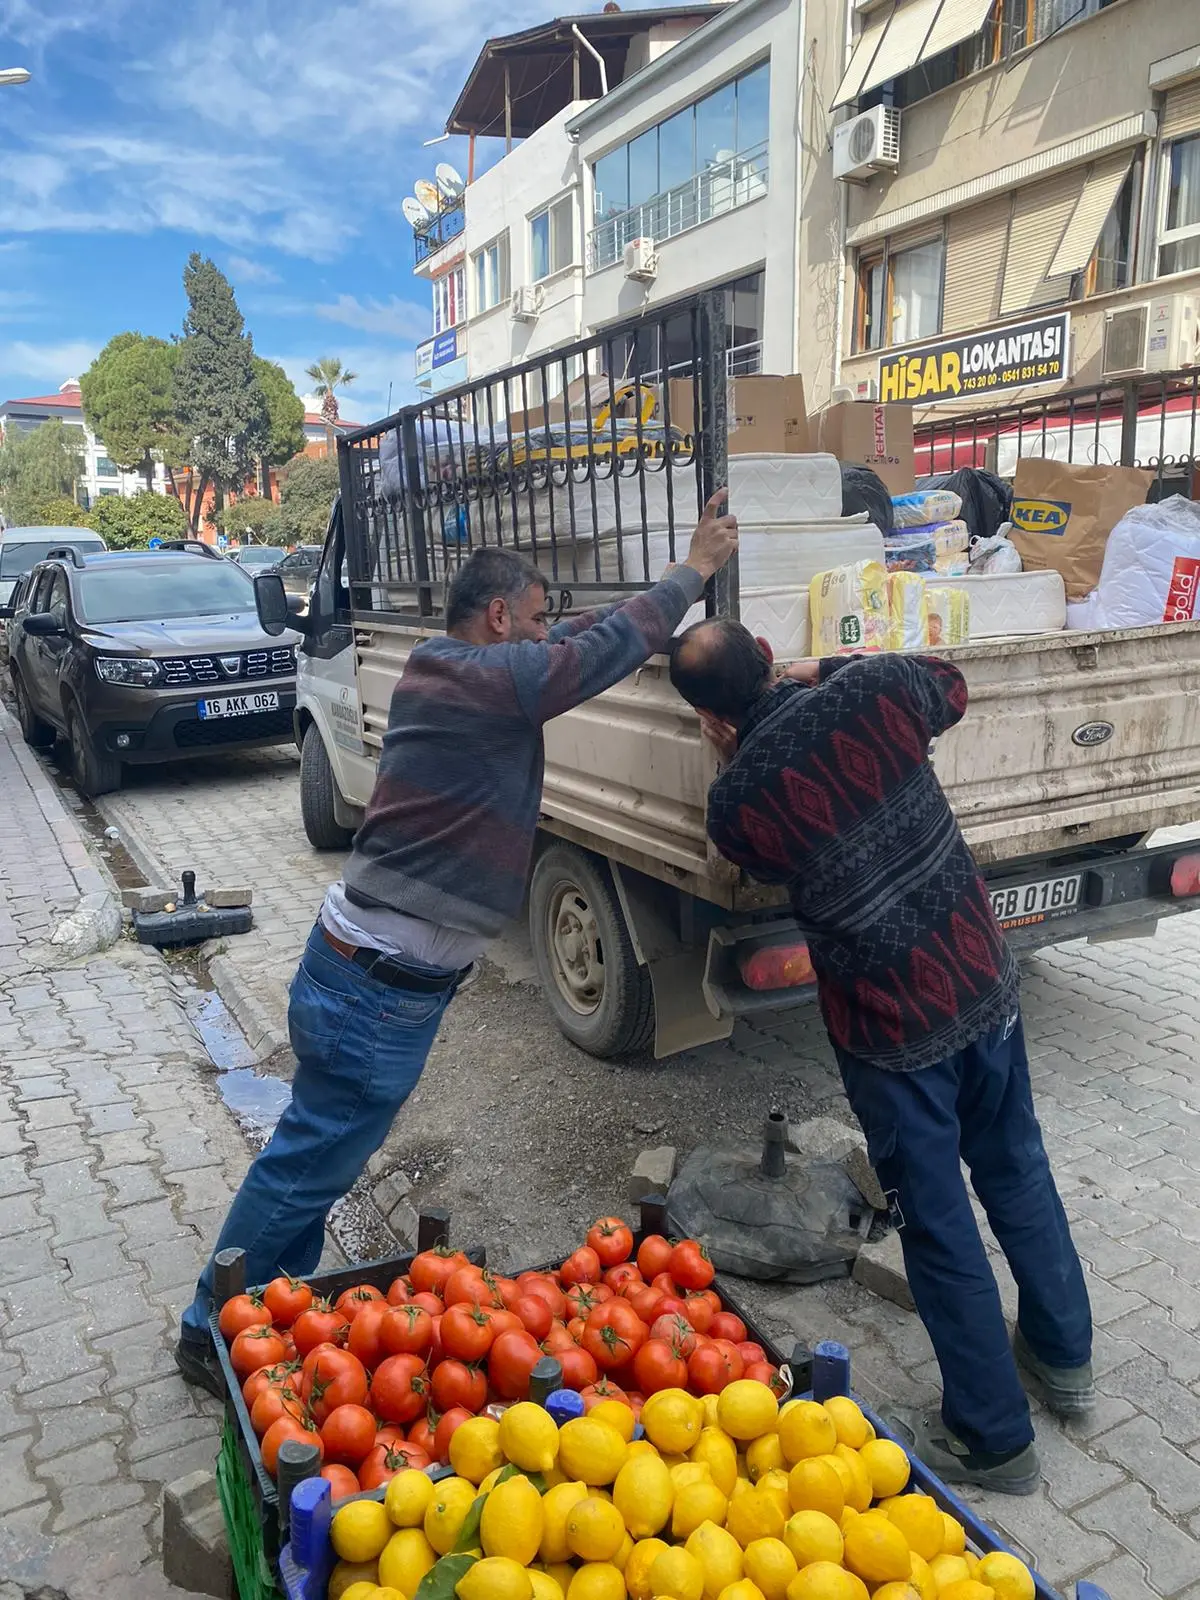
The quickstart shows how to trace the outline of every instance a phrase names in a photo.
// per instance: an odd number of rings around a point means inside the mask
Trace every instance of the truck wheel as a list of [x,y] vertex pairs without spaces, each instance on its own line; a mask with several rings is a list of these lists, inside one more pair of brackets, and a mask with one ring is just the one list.
[[592,1055],[606,1059],[645,1048],[654,1034],[653,992],[649,972],[637,961],[609,871],[601,861],[575,846],[556,842],[541,853],[533,870],[529,895],[529,921],[533,950],[545,996],[564,1035]]
[[14,670],[11,676],[18,719],[25,743],[34,748],[47,748],[53,744],[56,736],[54,727],[40,718],[34,710],[19,674]]
[[99,750],[85,726],[82,715],[76,706],[71,705],[67,712],[67,733],[70,750],[72,780],[79,792],[86,797],[91,798],[119,789],[122,781],[122,771],[120,762]]
[[304,733],[301,747],[300,788],[301,811],[305,833],[311,845],[317,849],[348,849],[353,839],[353,831],[338,823],[335,811],[335,782],[332,767],[316,724],[310,722]]

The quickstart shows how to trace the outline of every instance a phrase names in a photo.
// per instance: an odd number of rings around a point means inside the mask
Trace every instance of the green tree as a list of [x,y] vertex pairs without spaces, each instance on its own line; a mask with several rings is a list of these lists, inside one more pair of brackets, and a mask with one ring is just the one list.
[[344,367],[339,357],[322,357],[306,369],[306,375],[314,381],[314,392],[321,400],[321,412],[326,424],[329,455],[334,453],[336,426],[339,420],[339,408],[336,390],[351,387],[359,375]]
[[230,537],[242,542],[252,539],[260,543],[281,544],[285,538],[281,507],[271,500],[256,496],[242,499],[224,510],[222,524],[223,531]]
[[158,339],[127,331],[112,338],[79,381],[85,420],[112,460],[126,470],[142,472],[148,490],[153,491],[156,456],[172,468],[188,458],[188,441],[178,418],[172,377],[180,348]]
[[142,492],[131,497],[107,496],[98,499],[88,517],[89,525],[104,538],[110,549],[118,550],[146,548],[152,536],[167,540],[188,538],[189,534],[188,516],[176,496]]
[[339,472],[336,458],[313,458],[301,455],[288,464],[284,474],[281,495],[282,531],[290,541],[308,544],[323,544],[333,502],[339,491]]
[[255,355],[253,359],[254,368],[267,405],[268,417],[268,441],[260,460],[259,494],[265,499],[269,497],[269,468],[281,466],[304,450],[304,405],[282,366]]
[[254,363],[253,346],[229,283],[212,261],[193,252],[183,274],[189,306],[174,372],[173,392],[180,420],[191,443],[190,457],[193,469],[188,489],[190,527],[197,529],[206,488],[212,484],[220,500],[226,490],[239,488],[268,447],[270,424],[268,405]]
[[88,526],[88,513],[73,499],[66,495],[49,496],[37,503],[35,516],[30,519],[30,525],[37,525],[55,527]]
[[62,497],[75,501],[77,480],[83,469],[83,431],[56,418],[28,431],[9,428],[0,444],[0,509],[9,525],[46,525],[39,509],[49,500]]

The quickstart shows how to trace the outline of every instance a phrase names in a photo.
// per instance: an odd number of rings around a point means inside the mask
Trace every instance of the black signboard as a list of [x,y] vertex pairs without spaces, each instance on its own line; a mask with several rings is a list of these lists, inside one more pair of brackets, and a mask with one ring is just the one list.
[[1061,381],[1068,376],[1070,313],[1062,312],[979,334],[967,334],[881,358],[879,365],[879,397],[882,402],[932,403],[991,393],[1006,388]]

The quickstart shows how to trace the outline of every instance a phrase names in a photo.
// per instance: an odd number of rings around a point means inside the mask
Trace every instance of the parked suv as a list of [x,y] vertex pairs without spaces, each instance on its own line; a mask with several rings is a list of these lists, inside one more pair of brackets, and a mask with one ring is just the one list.
[[94,796],[120,787],[123,764],[155,763],[223,749],[292,742],[296,668],[294,635],[267,636],[258,624],[251,576],[198,542],[179,542],[154,551],[83,555],[72,551],[40,563],[21,584],[8,626],[11,677],[21,729],[28,745],[49,746],[59,734],[69,743],[73,778],[81,793]]

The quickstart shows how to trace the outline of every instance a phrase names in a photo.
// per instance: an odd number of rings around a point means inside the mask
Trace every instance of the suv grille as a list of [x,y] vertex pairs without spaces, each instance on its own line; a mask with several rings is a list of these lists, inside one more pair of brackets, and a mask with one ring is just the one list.
[[291,709],[282,708],[274,711],[210,720],[190,719],[182,720],[175,725],[174,736],[177,748],[193,748],[262,740],[290,741],[293,736],[293,718]]
[[[295,654],[290,646],[244,652],[220,652],[212,655],[162,659],[163,683],[167,686],[198,684],[232,683],[242,680],[292,676],[296,669]],[[236,660],[237,664],[235,671],[227,671],[226,664]]]

